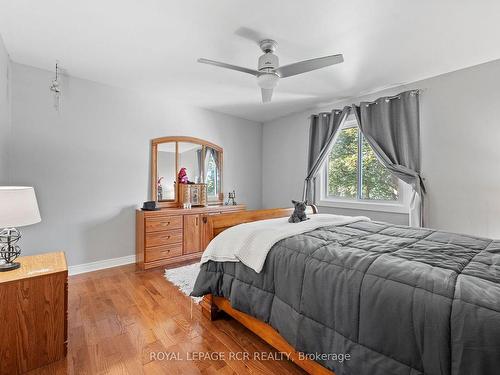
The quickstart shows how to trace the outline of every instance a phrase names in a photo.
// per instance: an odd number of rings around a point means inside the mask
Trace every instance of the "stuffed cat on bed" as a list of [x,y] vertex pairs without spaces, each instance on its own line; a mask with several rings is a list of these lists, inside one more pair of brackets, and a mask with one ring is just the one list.
[[306,214],[307,202],[307,201],[302,202],[298,201],[292,200],[292,202],[294,205],[295,209],[289,219],[288,218],[289,223],[298,223],[309,219]]

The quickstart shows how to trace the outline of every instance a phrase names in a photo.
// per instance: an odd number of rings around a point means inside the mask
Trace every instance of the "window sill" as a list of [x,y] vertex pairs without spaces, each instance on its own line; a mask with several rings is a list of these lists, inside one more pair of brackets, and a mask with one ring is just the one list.
[[407,205],[400,203],[376,202],[362,201],[353,201],[330,199],[321,199],[317,204],[318,206],[349,209],[363,210],[383,212],[394,213],[409,214],[409,208]]

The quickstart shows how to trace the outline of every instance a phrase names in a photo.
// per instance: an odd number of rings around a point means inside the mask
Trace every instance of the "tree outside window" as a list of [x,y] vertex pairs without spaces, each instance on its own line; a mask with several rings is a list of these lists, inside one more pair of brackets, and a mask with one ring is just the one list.
[[327,194],[329,198],[335,198],[357,200],[398,201],[399,197],[399,186],[398,179],[392,175],[380,162],[377,158],[371,147],[362,135],[357,126],[352,126],[341,129],[336,141],[332,149],[327,162]]

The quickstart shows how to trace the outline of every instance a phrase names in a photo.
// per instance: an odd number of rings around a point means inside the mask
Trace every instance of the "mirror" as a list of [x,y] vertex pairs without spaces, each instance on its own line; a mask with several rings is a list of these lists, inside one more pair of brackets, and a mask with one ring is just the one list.
[[207,141],[190,137],[164,137],[152,140],[151,190],[153,199],[156,199],[159,207],[179,207],[179,188],[186,186],[177,184],[178,175],[181,168],[185,168],[186,177],[189,182],[206,184],[206,197],[209,204],[223,204],[222,180],[223,152],[222,148]]

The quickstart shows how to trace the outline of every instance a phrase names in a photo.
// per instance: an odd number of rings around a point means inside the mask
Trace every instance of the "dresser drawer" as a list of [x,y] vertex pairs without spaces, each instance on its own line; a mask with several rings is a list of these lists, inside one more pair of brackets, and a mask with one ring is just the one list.
[[145,243],[146,247],[151,247],[174,244],[182,243],[183,239],[183,233],[182,229],[178,229],[174,230],[170,230],[157,232],[147,233],[145,237],[146,237]]
[[183,221],[181,214],[177,216],[168,216],[152,218],[145,218],[145,229],[146,233],[168,230],[173,229],[181,229]]
[[182,255],[182,244],[177,244],[171,245],[162,246],[147,248],[145,252],[145,261],[150,262],[159,260],[167,258],[177,257]]

